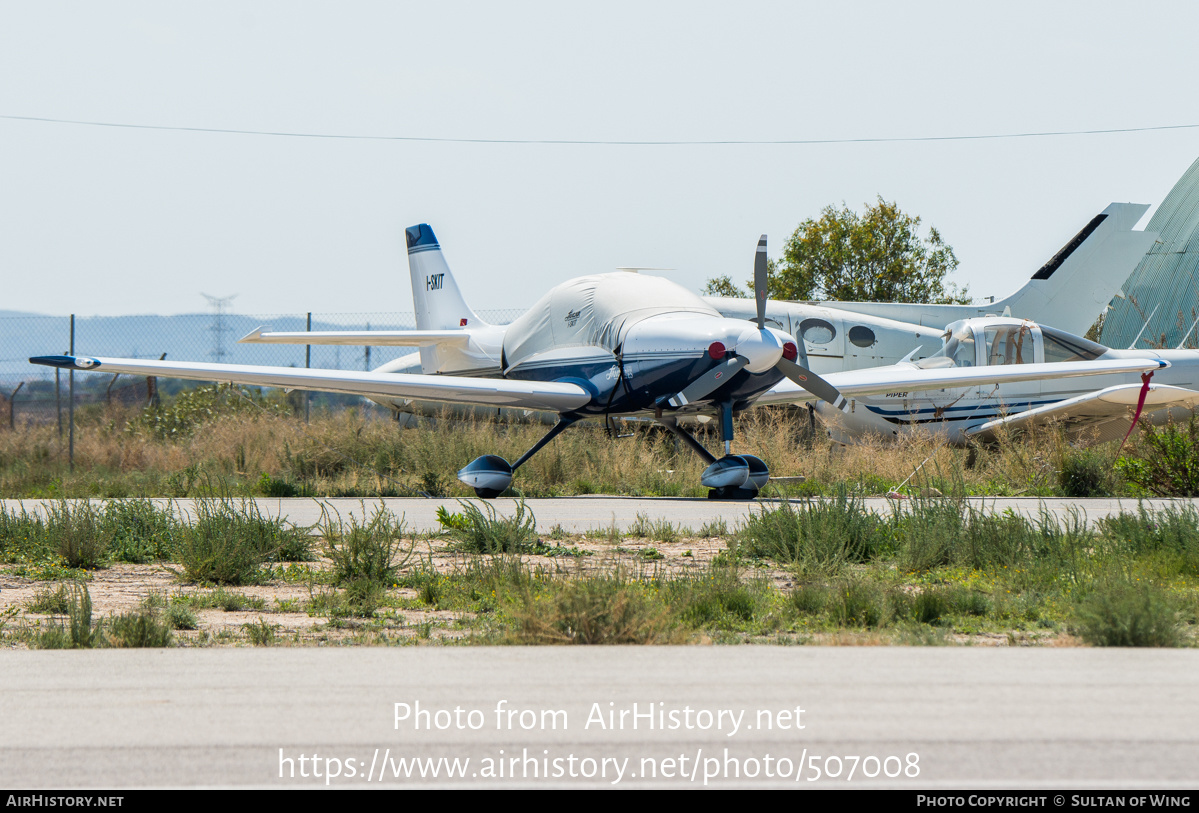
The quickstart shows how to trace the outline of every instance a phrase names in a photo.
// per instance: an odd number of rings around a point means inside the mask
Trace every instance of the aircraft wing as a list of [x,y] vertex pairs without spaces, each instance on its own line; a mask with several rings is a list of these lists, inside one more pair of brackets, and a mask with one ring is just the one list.
[[565,412],[582,407],[591,400],[591,393],[577,384],[562,382],[544,382],[490,378],[362,372],[282,367],[69,356],[30,357],[31,363],[68,369],[234,383],[258,386],[324,391],[349,394]]
[[242,343],[286,344],[293,345],[394,346],[411,346],[456,345],[464,347],[469,346],[471,335],[463,330],[416,330],[328,331],[264,332],[260,326],[238,341]]
[[[1068,434],[1075,436],[1085,435],[1096,443],[1120,439],[1127,433],[1142,389],[1142,384],[1126,384],[1110,387],[1062,401],[993,420],[966,431],[967,435],[983,440],[991,440],[1005,430],[1017,430],[1052,423],[1064,426]],[[1169,408],[1192,409],[1199,405],[1199,391],[1172,386],[1151,384],[1146,395],[1143,414]]]
[[[901,391],[961,388],[966,386],[1093,375],[1139,373],[1168,367],[1169,363],[1160,359],[1100,359],[1089,361],[924,369],[910,364],[905,364],[825,374],[824,379],[847,398]],[[754,403],[760,405],[814,401],[816,397],[790,380],[785,379],[758,398]]]

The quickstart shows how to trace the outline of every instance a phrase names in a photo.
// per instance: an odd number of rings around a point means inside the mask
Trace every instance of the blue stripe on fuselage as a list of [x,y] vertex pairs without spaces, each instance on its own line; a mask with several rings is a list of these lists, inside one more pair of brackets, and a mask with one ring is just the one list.
[[[622,376],[613,376],[611,370],[618,365],[616,359],[591,359],[574,363],[558,361],[513,366],[507,370],[505,378],[522,380],[553,381],[565,379],[581,379],[589,381],[599,393],[592,402],[576,411],[582,414],[629,413],[656,408],[658,400],[668,398],[683,390],[693,381],[720,363],[706,355],[698,357],[693,353],[664,358],[624,360]],[[736,409],[741,408],[782,379],[782,373],[774,369],[758,375],[742,370],[730,376],[729,381],[701,401],[731,401]]]
[[[1006,403],[988,407],[977,404],[940,408],[934,407],[905,410],[888,410],[863,403],[866,409],[891,423],[911,425],[946,421],[989,420],[1007,415],[1017,414],[1042,405],[1057,403],[1063,399],[1051,399],[1040,401],[1032,401],[1017,403]],[[914,417],[923,414],[931,414],[935,417],[923,418]],[[966,411],[970,414],[949,415],[950,412],[962,413]]]

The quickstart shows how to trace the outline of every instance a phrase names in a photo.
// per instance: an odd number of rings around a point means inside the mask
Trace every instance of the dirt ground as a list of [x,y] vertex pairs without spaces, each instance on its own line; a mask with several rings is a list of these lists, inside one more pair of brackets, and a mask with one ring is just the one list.
[[[193,609],[197,629],[174,631],[176,646],[248,646],[263,642],[251,628],[270,629],[268,644],[296,646],[357,645],[436,642],[449,643],[468,635],[472,613],[432,609],[419,602],[417,590],[399,587],[389,590],[389,601],[370,619],[338,618],[308,613],[305,608],[316,597],[333,589],[316,578],[294,577],[257,585],[218,588],[262,603],[258,609],[226,610],[219,608]],[[687,538],[672,542],[624,538],[615,544],[604,536],[572,536],[556,542],[564,547],[574,547],[591,555],[526,555],[527,564],[565,575],[584,575],[624,568],[625,572],[676,574],[704,569],[728,546],[723,538]],[[211,594],[217,587],[186,582],[176,564],[115,564],[91,572],[87,583],[95,620],[139,609],[150,596],[170,597]],[[28,608],[39,594],[55,591],[63,582],[37,580],[14,573],[14,566],[0,566],[0,626],[6,647],[26,646],[19,633],[62,622],[64,617],[33,612]],[[1059,633],[981,633],[951,636],[944,643],[979,645],[1078,645],[1075,639]],[[455,551],[451,541],[421,539],[412,544],[424,567],[430,564],[440,573],[450,574],[467,566],[473,555]],[[804,643],[843,645],[877,645],[897,643],[886,630],[818,633],[803,638]],[[783,591],[794,587],[794,577],[784,570],[772,569],[757,572]],[[327,559],[298,566],[318,573],[331,567]]]
[[[266,584],[219,588],[226,592],[262,600],[262,609],[225,610],[220,608],[192,609],[198,623],[196,630],[175,630],[177,645],[236,646],[252,643],[246,626],[264,623],[273,628],[275,644],[310,645],[384,642],[376,639],[381,632],[389,638],[419,637],[436,639],[459,638],[465,634],[459,622],[466,612],[408,608],[403,605],[417,602],[417,590],[396,587],[389,593],[402,606],[381,608],[375,619],[340,619],[332,623],[325,615],[310,615],[304,608],[315,596],[332,589],[318,582],[275,579]],[[571,537],[559,541],[563,547],[575,547],[592,555],[524,556],[525,561],[553,572],[588,574],[623,566],[631,571],[676,573],[706,567],[727,544],[721,539],[687,539],[672,543],[624,539],[616,546],[605,538]],[[91,572],[87,583],[95,620],[136,610],[152,595],[171,597],[212,593],[217,587],[186,582],[177,564],[114,564]],[[45,625],[60,622],[63,617],[33,612],[27,609],[39,594],[56,591],[62,583],[16,575],[14,566],[0,566],[0,615],[5,631],[12,633],[18,625]],[[430,562],[439,573],[451,573],[466,566],[472,555],[454,551],[452,541],[414,540],[414,552],[426,567]],[[332,566],[326,558],[302,566],[318,572]],[[774,574],[781,587],[790,583],[785,574]],[[653,548],[662,558],[646,558],[643,551]],[[7,645],[21,645],[11,635]]]

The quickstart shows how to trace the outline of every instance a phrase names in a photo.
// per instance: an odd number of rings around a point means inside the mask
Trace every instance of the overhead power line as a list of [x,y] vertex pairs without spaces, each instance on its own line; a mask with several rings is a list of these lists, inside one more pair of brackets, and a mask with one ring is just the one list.
[[521,139],[396,136],[251,130],[204,127],[189,127],[78,120],[0,114],[0,119],[88,126],[148,130],[322,139],[415,142],[492,144],[648,146],[761,145],[804,145],[987,140],[1129,133],[1199,128],[1199,124],[1186,124],[1121,128],[932,136],[810,139],[734,139],[712,140],[599,140],[577,139]]

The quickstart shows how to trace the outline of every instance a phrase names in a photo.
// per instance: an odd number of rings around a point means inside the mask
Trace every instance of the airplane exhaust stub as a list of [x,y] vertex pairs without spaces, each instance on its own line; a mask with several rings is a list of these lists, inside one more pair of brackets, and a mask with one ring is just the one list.
[[489,492],[493,496],[497,496],[508,488],[513,478],[513,470],[510,464],[504,459],[496,455],[484,455],[477,458],[457,473],[458,479],[467,485],[475,488],[477,492]]
[[749,481],[751,472],[750,465],[744,457],[737,455],[726,455],[708,466],[701,475],[701,484],[706,487],[716,489],[739,488]]

